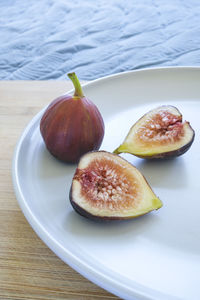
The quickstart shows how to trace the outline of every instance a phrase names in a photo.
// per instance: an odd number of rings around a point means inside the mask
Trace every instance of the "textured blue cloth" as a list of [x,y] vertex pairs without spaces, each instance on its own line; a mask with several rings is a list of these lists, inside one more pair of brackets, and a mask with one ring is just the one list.
[[74,70],[80,79],[88,80],[123,71],[148,67],[178,65],[200,65],[200,0],[83,0],[4,0],[0,0],[0,79],[9,80],[26,79],[24,80],[61,79],[67,78],[66,73]]

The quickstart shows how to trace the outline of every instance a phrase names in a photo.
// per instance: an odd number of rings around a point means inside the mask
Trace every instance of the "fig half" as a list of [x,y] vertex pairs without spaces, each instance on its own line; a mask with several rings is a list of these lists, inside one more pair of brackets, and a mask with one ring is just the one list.
[[137,168],[136,168],[127,161],[119,156],[105,151],[99,151],[95,152],[88,152],[87,154],[83,155],[79,162],[73,178],[70,193],[70,200],[73,207],[79,214],[91,219],[117,220],[134,218],[145,214],[153,210],[157,210],[162,206],[162,202],[156,196],[149,185],[146,180]]
[[124,142],[113,152],[117,154],[124,153],[129,153],[142,158],[167,158],[179,156],[185,153],[190,147],[194,141],[195,133],[188,121],[182,122],[182,116],[180,112],[176,107],[168,105],[169,106],[161,106],[150,111],[137,121],[132,127],[129,132],[124,141]]

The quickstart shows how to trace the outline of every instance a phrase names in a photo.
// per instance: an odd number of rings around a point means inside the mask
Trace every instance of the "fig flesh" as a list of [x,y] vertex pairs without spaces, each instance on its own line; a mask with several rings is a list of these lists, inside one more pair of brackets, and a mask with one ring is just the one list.
[[157,108],[150,111],[137,121],[131,128],[123,143],[113,152],[117,154],[124,153],[129,153],[139,157],[148,159],[155,158],[155,159],[162,158],[167,158],[179,156],[185,153],[190,147],[194,141],[195,133],[188,121],[182,122],[182,116],[180,112],[176,107],[168,105],[169,106],[161,106]]
[[73,178],[70,193],[70,200],[73,207],[79,214],[88,218],[93,219],[114,220],[129,219],[143,215],[153,210],[157,210],[162,206],[162,202],[156,196],[149,185],[146,180],[137,168],[136,168],[123,158],[115,154],[104,151],[98,151],[96,152],[89,152],[81,157]]
[[89,151],[96,150],[100,148],[104,135],[104,121],[98,109],[94,103],[84,96],[80,83],[75,73],[69,73],[68,76],[72,81],[75,87],[75,91],[73,96],[69,95],[63,95],[54,100],[47,108],[42,117],[40,124],[40,131],[47,148],[52,155],[62,161],[72,163],[76,163],[83,154]]

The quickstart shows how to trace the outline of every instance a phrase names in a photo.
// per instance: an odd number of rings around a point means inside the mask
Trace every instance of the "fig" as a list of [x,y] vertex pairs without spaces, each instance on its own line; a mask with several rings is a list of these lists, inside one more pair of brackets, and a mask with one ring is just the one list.
[[147,113],[134,124],[131,128],[123,143],[113,152],[117,154],[124,153],[129,153],[141,158],[150,159],[160,159],[176,157],[181,155],[185,153],[190,147],[194,141],[195,133],[191,126],[189,122],[186,121],[182,122],[182,115],[176,107],[169,105],[158,107],[152,110]]
[[146,180],[136,167],[130,164],[128,161],[117,155],[106,151],[92,151],[94,152],[89,152],[81,157],[74,175],[70,191],[70,201],[76,212],[85,217],[96,220],[118,220],[134,218],[145,214],[153,210],[157,210],[162,206],[162,202],[156,196],[149,185]]
[[40,122],[40,131],[47,148],[52,155],[62,161],[70,163],[76,163],[83,154],[93,150],[97,150],[100,148],[104,135],[104,122],[100,112],[95,104],[90,100],[84,96],[79,80],[74,72],[67,75],[72,81],[75,87],[75,91],[73,96],[67,94],[59,97],[52,101],[45,111]]

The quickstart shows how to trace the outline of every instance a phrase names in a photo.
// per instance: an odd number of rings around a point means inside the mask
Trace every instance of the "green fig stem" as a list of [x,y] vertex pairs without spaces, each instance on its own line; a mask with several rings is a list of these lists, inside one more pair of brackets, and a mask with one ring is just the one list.
[[73,73],[69,73],[67,74],[69,78],[70,78],[73,83],[75,89],[74,96],[75,97],[84,97],[84,96],[81,85],[77,76],[75,73],[76,72],[71,72]]

